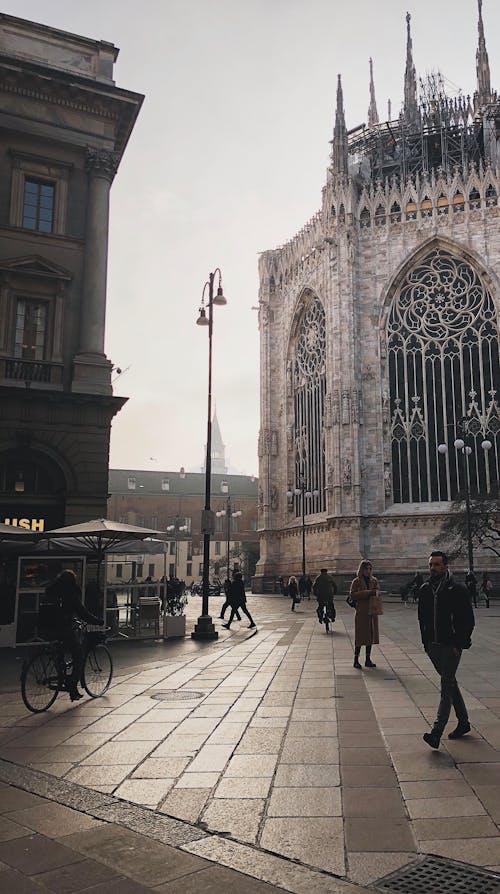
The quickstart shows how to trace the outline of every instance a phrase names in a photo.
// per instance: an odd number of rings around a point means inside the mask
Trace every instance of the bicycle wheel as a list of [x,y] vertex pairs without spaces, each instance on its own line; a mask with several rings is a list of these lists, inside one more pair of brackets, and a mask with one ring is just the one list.
[[113,665],[111,655],[106,645],[99,643],[90,647],[86,653],[82,677],[82,684],[90,697],[95,698],[103,696],[108,689],[111,682],[113,671]]
[[32,657],[23,667],[21,678],[21,693],[24,704],[32,713],[40,713],[46,711],[54,702],[59,692],[60,684],[58,668],[53,656],[48,653],[41,653]]

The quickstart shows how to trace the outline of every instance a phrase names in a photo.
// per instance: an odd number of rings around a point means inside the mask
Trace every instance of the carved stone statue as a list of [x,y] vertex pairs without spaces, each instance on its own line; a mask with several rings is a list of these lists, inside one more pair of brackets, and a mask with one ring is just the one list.
[[272,485],[271,489],[270,500],[271,508],[274,512],[278,509],[279,505],[279,494],[278,489],[276,485]]
[[351,486],[352,482],[352,467],[351,462],[348,458],[344,458],[343,465],[343,486],[347,488]]
[[350,423],[350,403],[349,392],[345,389],[342,393],[342,424],[345,425]]
[[384,469],[384,487],[385,495],[389,498],[392,494],[392,487],[391,472],[390,468],[387,464]]
[[382,392],[382,420],[384,424],[389,424],[389,400],[390,402],[389,394],[389,390],[385,386]]

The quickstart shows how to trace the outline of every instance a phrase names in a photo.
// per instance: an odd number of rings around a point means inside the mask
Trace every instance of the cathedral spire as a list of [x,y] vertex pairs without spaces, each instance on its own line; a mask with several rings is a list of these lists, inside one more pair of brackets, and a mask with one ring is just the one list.
[[337,96],[337,100],[332,155],[332,169],[334,174],[347,174],[348,170],[348,142],[343,103],[343,94],[340,74],[338,75]]
[[410,27],[411,17],[408,12],[406,16],[407,28],[407,47],[406,64],[404,86],[404,117],[408,120],[414,119],[418,114],[416,72],[413,60],[413,48]]
[[476,54],[477,86],[477,101],[480,107],[491,101],[490,72],[488,54],[487,54],[482,15],[482,0],[478,0],[478,48]]
[[[214,407],[212,422],[211,451],[211,472],[214,474],[228,474],[228,467],[226,463],[225,452],[225,446],[223,442],[219,422],[217,416],[216,407]],[[206,472],[206,459],[201,470]],[[206,444],[205,446],[205,458],[206,456]]]
[[373,61],[371,57],[369,61],[370,71],[370,103],[368,111],[368,126],[371,127],[374,125],[379,123],[379,120],[376,102],[373,72]]

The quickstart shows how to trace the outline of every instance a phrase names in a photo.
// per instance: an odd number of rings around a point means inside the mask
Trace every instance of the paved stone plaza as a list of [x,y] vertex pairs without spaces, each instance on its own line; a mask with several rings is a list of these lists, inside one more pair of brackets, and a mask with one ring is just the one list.
[[[445,739],[439,752],[431,751],[420,738],[434,716],[438,698],[437,678],[420,645],[415,607],[388,603],[381,624],[381,644],[372,654],[378,668],[356,672],[352,666],[353,612],[338,598],[338,619],[330,636],[317,622],[314,601],[302,603],[293,615],[284,597],[250,597],[250,608],[258,623],[257,633],[237,624],[216,643],[203,645],[189,640],[160,647],[153,660],[127,666],[120,660],[112,689],[103,699],[72,704],[64,694],[46,715],[29,715],[14,684],[1,689],[0,858],[12,891],[166,892],[229,891],[258,894],[277,889],[311,893],[371,891],[378,879],[430,853],[500,872],[500,718],[499,667],[500,607],[477,609],[473,649],[464,654],[459,674],[473,727],[472,735],[454,743]],[[189,600],[188,628],[201,607],[199,598]],[[214,599],[210,608],[216,616],[221,600]]]

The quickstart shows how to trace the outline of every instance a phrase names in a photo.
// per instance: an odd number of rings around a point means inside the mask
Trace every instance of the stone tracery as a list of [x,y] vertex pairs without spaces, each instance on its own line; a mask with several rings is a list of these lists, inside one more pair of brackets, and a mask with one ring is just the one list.
[[[498,481],[500,420],[496,392],[500,378],[498,339],[493,301],[474,268],[467,262],[441,249],[434,249],[407,273],[394,298],[388,322],[388,330],[393,496],[395,503],[453,500],[461,490],[458,458],[449,454],[446,463],[440,463],[436,447],[442,442],[452,443],[460,418],[470,417],[475,449],[469,459],[472,491],[490,490],[492,482]],[[490,439],[495,447],[486,461],[480,446],[484,438]]]
[[[324,431],[326,395],[326,324],[324,308],[320,300],[316,296],[304,310],[299,324],[293,361],[293,385],[294,431],[293,442],[295,473],[295,488],[304,480],[307,490],[318,491],[318,496],[313,496],[306,501],[306,515],[325,510],[325,450]],[[300,497],[295,500],[295,512],[301,515]]]

